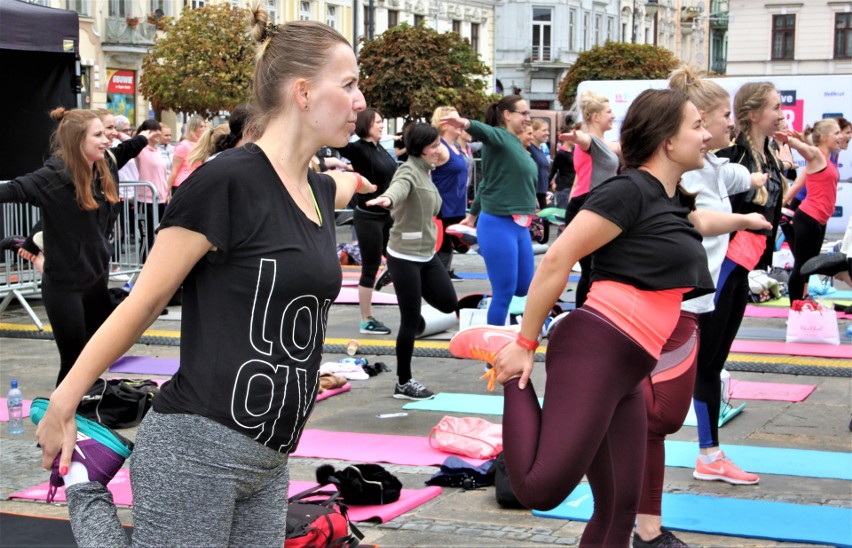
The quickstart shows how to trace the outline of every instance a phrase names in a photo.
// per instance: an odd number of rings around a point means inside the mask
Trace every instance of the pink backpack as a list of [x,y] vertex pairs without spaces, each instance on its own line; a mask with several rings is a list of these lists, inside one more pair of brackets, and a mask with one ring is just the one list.
[[503,451],[502,432],[502,425],[492,423],[480,418],[472,417],[464,417],[444,416],[436,426],[432,428],[429,436],[430,446],[445,452],[481,459],[489,459],[495,457]]

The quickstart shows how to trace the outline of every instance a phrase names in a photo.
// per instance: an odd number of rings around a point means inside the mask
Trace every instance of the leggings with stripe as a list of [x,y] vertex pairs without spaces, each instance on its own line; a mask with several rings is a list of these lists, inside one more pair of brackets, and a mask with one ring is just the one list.
[[508,315],[509,307],[513,296],[526,297],[534,272],[534,258],[529,228],[518,225],[511,216],[496,216],[481,212],[478,218],[477,227],[479,250],[485,261],[487,273],[492,287],[492,297],[487,316],[488,325],[505,325]]
[[518,378],[512,379],[505,384],[503,430],[505,460],[513,491],[523,505],[537,509],[551,509],[560,504],[586,474],[594,496],[594,513],[581,538],[581,545],[613,545],[628,546],[641,493],[647,432],[646,412],[640,383],[655,367],[657,359],[591,307],[583,307],[573,312],[556,326],[548,344],[546,359],[546,398],[541,408],[531,382],[524,390],[518,389]]
[[677,432],[681,427],[689,409],[695,378],[698,347],[698,315],[683,310],[674,331],[664,346],[657,366],[652,373],[642,381],[641,386],[643,391],[648,421],[645,471],[638,513],[660,516],[664,481],[665,461],[665,440],[667,435]]

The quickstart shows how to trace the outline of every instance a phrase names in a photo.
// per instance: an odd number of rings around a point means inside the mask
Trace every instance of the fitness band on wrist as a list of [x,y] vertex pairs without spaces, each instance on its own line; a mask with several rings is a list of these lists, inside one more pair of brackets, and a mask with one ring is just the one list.
[[517,344],[526,349],[531,351],[535,351],[538,347],[538,341],[529,339],[525,337],[519,332],[516,340]]

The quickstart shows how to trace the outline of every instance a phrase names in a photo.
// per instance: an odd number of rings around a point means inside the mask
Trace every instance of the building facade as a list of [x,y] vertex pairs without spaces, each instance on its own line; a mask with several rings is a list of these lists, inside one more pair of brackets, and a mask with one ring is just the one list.
[[729,46],[727,60],[727,74],[732,75],[767,75],[852,74],[852,2],[826,0],[768,1],[730,0]]

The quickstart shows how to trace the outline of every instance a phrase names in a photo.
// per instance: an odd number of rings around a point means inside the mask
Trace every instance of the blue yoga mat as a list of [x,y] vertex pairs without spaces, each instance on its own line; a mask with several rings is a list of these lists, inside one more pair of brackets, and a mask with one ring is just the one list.
[[[725,445],[723,449],[730,458],[744,469],[757,474],[776,474],[802,477],[831,478],[852,480],[852,453],[735,445]],[[494,395],[448,393],[437,393],[434,399],[407,403],[402,409],[449,412],[463,414],[496,415],[501,416],[503,412],[503,397]],[[671,440],[666,440],[666,465],[676,467],[693,468],[698,451],[697,443]]]
[[[852,547],[852,509],[825,506],[803,505],[766,501],[684,494],[664,494],[662,504],[662,520],[664,526],[676,530],[740,537]],[[567,499],[556,508],[547,512],[533,511],[534,516],[581,521],[589,521],[593,510],[593,498],[588,484],[580,484]]]

